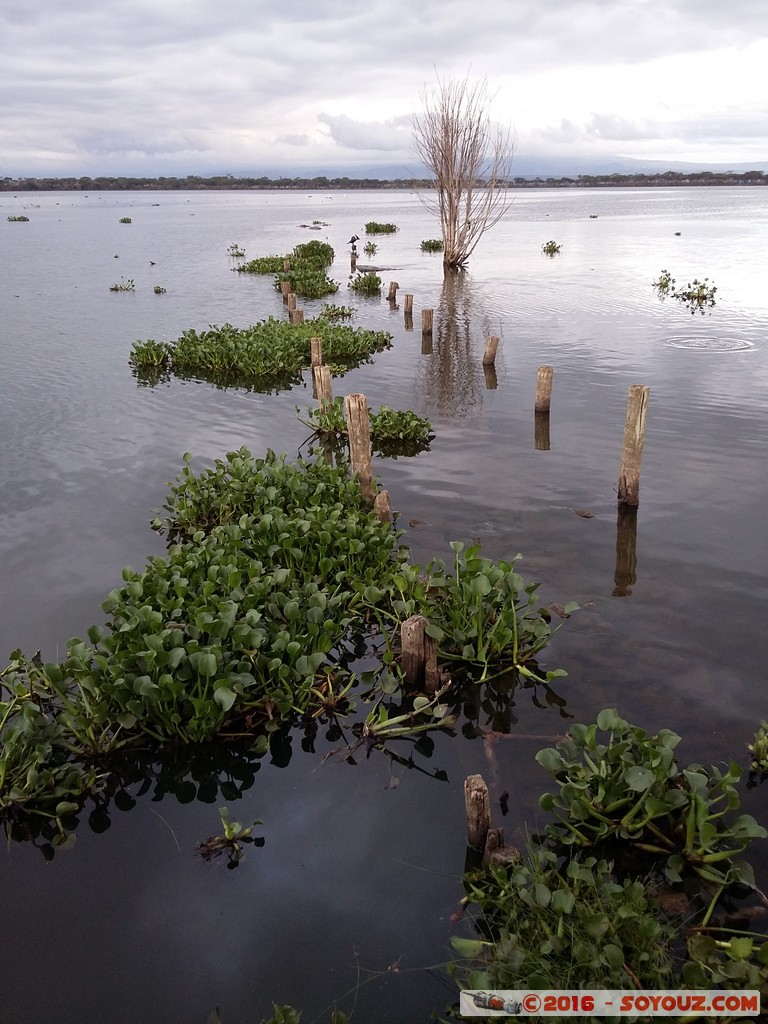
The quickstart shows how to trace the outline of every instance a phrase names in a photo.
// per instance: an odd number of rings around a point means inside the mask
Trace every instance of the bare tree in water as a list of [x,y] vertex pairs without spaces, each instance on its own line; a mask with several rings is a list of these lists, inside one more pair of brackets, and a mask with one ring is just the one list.
[[511,131],[492,125],[489,115],[490,100],[485,79],[473,84],[466,78],[459,80],[438,81],[435,88],[423,92],[424,111],[413,119],[414,146],[419,157],[435,177],[434,193],[421,193],[422,203],[439,216],[444,244],[444,269],[450,270],[464,266],[483,234],[497,223],[509,206],[508,188],[515,143]]

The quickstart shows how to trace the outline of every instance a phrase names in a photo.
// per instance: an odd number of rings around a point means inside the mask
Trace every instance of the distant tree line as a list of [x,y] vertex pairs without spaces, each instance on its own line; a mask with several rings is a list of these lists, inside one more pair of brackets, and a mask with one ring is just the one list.
[[[52,191],[93,191],[258,190],[277,189],[313,191],[368,189],[413,189],[434,187],[434,181],[430,179],[406,178],[388,179],[315,176],[311,177],[235,177],[229,174],[206,177],[191,175],[185,177],[163,176],[152,178],[127,176],[113,177],[46,177],[0,178],[0,192]],[[615,187],[768,185],[768,177],[760,170],[749,170],[744,172],[718,171],[685,172],[671,171],[656,174],[618,173],[569,177],[513,177],[507,183],[513,188]]]

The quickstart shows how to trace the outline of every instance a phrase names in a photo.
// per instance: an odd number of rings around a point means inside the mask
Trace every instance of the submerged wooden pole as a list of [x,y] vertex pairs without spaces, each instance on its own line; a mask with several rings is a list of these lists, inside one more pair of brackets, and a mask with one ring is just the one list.
[[346,395],[344,402],[344,407],[349,439],[350,463],[352,472],[357,476],[363,496],[369,501],[373,501],[373,491],[371,462],[372,458],[368,404],[365,395],[359,394]]
[[387,296],[387,300],[391,303],[396,302],[396,298],[399,287],[399,282],[393,281],[389,283],[389,288]]
[[291,284],[289,280],[284,280],[280,282],[280,288],[284,303],[287,303],[287,298],[291,291]]
[[468,845],[476,850],[484,850],[491,822],[490,803],[488,789],[481,775],[470,775],[465,781],[464,787]]
[[413,294],[406,293],[404,297],[404,314],[407,316],[413,314],[413,302],[414,298]]
[[314,337],[310,339],[310,358],[311,366],[314,367],[322,365],[323,361],[322,350],[322,339],[319,337]]
[[637,559],[636,554],[637,528],[637,508],[626,505],[620,504],[618,509],[616,543],[616,559],[613,596],[621,597],[631,595],[632,587],[636,582]]
[[548,412],[535,412],[535,450],[550,451],[550,413]]
[[498,383],[495,367],[492,363],[491,365],[484,365],[483,368],[486,390],[496,390]]
[[628,390],[627,409],[618,490],[618,503],[636,507],[639,503],[639,492],[640,472],[646,424],[646,417],[650,388],[642,385],[631,385]]
[[535,407],[536,413],[549,412],[550,407],[553,377],[553,368],[549,366],[543,366],[538,368]]
[[289,322],[292,324],[302,324],[304,321],[304,310],[293,308],[289,310]]
[[286,258],[286,259],[283,260],[283,271],[288,273],[291,269],[291,264],[290,260]]
[[495,336],[489,336],[486,340],[485,350],[483,355],[482,364],[485,366],[494,366],[496,355],[499,342],[499,338]]
[[433,309],[422,309],[422,335],[431,336],[433,332]]
[[296,307],[297,301],[297,297],[295,293],[291,291],[289,291],[286,296],[286,304],[289,312]]

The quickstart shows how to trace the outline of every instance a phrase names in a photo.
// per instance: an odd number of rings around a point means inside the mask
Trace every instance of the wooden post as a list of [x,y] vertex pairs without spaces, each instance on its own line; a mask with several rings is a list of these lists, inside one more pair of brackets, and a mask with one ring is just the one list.
[[489,828],[484,847],[482,865],[486,871],[492,864],[507,865],[519,862],[521,858],[520,852],[517,848],[506,843],[503,828]]
[[468,845],[477,850],[484,850],[488,832],[491,823],[490,804],[488,789],[481,775],[471,775],[465,781],[464,787],[467,827]]
[[287,298],[291,291],[291,284],[289,280],[284,280],[280,282],[280,287],[284,303],[287,303]]
[[[401,626],[401,662],[406,682],[415,689],[422,690],[426,689],[434,693],[436,686],[437,651],[435,641],[425,633],[429,621],[422,615],[414,615],[404,621]],[[432,678],[428,679],[428,667]]]
[[321,364],[312,368],[313,380],[313,388],[321,409],[325,404],[333,401],[331,378],[330,369],[326,366]]
[[406,317],[413,314],[413,302],[414,298],[413,294],[405,294],[404,299],[404,313]]
[[631,385],[628,390],[627,409],[618,490],[618,503],[635,507],[639,506],[639,492],[640,472],[644,441],[647,408],[650,391],[649,387],[640,385]]
[[291,264],[290,260],[286,258],[286,259],[283,260],[283,271],[288,273],[291,269]]
[[286,304],[289,311],[296,308],[297,297],[296,294],[291,291],[289,291],[286,296]]
[[550,416],[549,412],[535,412],[535,450],[550,451]]
[[356,272],[357,262],[357,253],[353,250],[351,254],[350,261],[350,268],[352,273]]
[[636,551],[637,529],[637,508],[620,503],[618,510],[616,544],[616,559],[613,596],[621,597],[631,595],[632,587],[636,582],[636,572],[637,564]]
[[407,311],[404,315],[404,329],[407,331],[413,331],[414,327],[413,322],[413,317],[412,313],[407,313]]
[[422,335],[432,336],[433,328],[433,309],[422,309]]
[[311,366],[315,367],[323,364],[322,347],[322,339],[319,337],[314,337],[310,339],[310,356]]
[[553,377],[553,368],[548,366],[543,366],[538,368],[535,407],[536,413],[549,412],[550,406]]
[[494,365],[484,365],[483,367],[485,382],[486,390],[496,390],[498,384],[496,371]]
[[382,489],[377,492],[374,501],[374,510],[380,522],[391,522],[391,510],[389,493],[386,489]]
[[486,340],[485,350],[482,361],[484,366],[493,366],[495,363],[495,359],[499,342],[499,338],[495,336],[489,336]]
[[346,395],[344,402],[345,416],[349,438],[350,463],[353,474],[357,476],[363,496],[369,501],[373,501],[373,486],[372,482],[370,430],[368,404],[365,395],[359,394]]
[[393,281],[389,283],[389,288],[387,296],[387,300],[391,303],[396,302],[396,297],[399,286],[398,282]]
[[302,324],[304,321],[304,314],[303,310],[293,308],[289,310],[289,322],[292,324]]

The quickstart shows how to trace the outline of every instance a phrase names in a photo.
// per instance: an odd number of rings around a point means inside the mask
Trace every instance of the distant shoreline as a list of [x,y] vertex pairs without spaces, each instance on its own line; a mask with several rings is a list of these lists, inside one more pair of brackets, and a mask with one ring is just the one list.
[[[286,178],[216,176],[206,177],[191,175],[184,177],[170,177],[142,178],[130,176],[111,177],[9,178],[0,179],[0,192],[113,191],[253,191],[279,190],[300,191],[377,190],[400,190],[429,189],[434,186],[433,180],[419,179],[328,178],[324,176]],[[580,175],[576,177],[515,177],[508,182],[511,189],[534,188],[663,187],[768,185],[768,176],[758,169],[744,172],[666,172],[659,174],[636,174]]]

